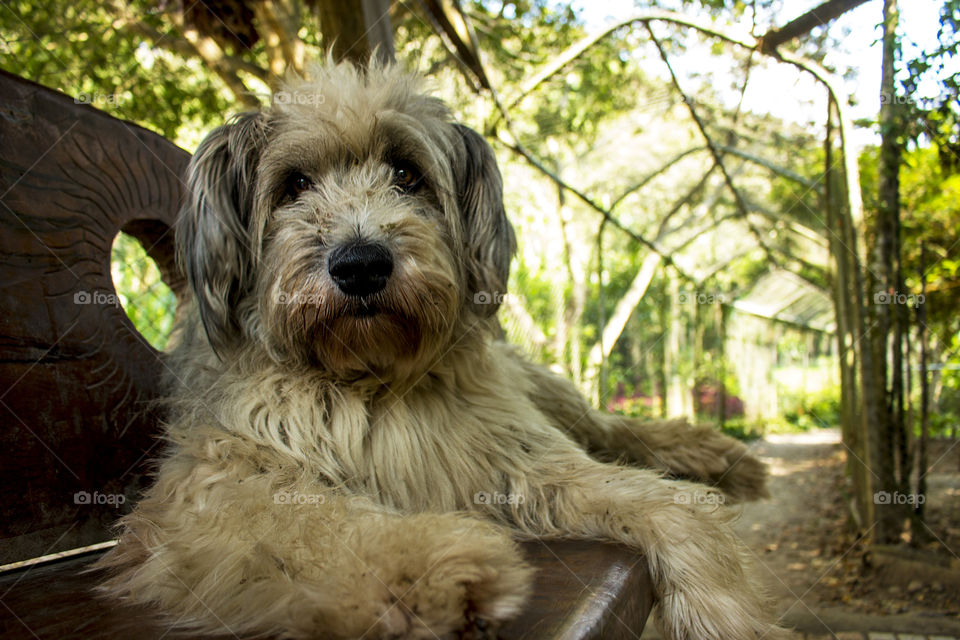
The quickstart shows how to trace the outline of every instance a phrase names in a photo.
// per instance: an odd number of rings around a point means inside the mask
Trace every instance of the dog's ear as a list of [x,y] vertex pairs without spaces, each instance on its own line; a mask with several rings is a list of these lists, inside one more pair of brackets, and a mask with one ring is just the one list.
[[237,304],[250,284],[252,251],[249,226],[254,197],[256,166],[266,135],[265,115],[259,113],[248,113],[236,117],[233,121],[212,131],[199,146],[188,167],[186,201],[178,219],[177,238],[179,258],[195,297],[197,306],[208,338],[215,351],[220,353],[239,336],[239,325],[236,314]]
[[458,161],[453,164],[458,203],[463,220],[468,283],[468,302],[479,316],[493,316],[505,295],[511,260],[516,249],[514,231],[505,213],[501,175],[492,149],[483,137],[468,127],[456,124],[461,142]]

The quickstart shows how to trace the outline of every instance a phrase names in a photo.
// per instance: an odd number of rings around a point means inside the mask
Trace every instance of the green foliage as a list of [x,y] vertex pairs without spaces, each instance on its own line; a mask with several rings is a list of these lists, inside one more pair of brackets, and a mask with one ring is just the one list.
[[[907,98],[911,126],[907,131],[908,136],[918,145],[922,139],[929,139],[939,152],[939,159],[944,168],[952,173],[960,170],[960,74],[948,74],[947,69],[960,53],[960,0],[942,0],[937,43],[932,49],[924,51],[914,59],[904,61],[907,73],[901,80],[902,91]],[[939,85],[941,92],[938,96],[919,97],[920,86],[932,80]]]
[[126,314],[140,334],[155,348],[162,351],[166,345],[173,326],[177,303],[174,293],[162,280],[159,268],[136,239],[124,233],[119,233],[114,242],[111,255],[111,271],[115,287]]
[[781,151],[777,155],[783,154],[783,165],[791,168],[818,187],[810,188],[781,175],[770,175],[771,200],[781,204],[780,212],[785,218],[807,227],[820,234],[826,235],[826,217],[821,192],[823,185],[822,181],[825,164],[825,152],[822,145],[792,146],[788,150]]
[[960,432],[960,331],[956,331],[949,339],[942,362],[943,366],[941,373],[941,387],[936,410],[931,413],[931,434],[936,435],[949,435],[954,436]]
[[[563,164],[564,158],[558,155],[560,148],[569,149],[571,153],[584,153],[595,139],[600,125],[616,114],[624,113],[636,104],[636,97],[645,87],[635,65],[630,64],[630,48],[624,38],[615,36],[599,43],[537,88],[534,95],[518,104],[512,115],[524,144],[555,167]],[[540,0],[512,2],[480,2],[475,0],[466,7],[475,27],[481,47],[490,57],[488,67],[506,97],[513,97],[525,80],[565,49],[587,35],[582,21],[568,4]]]
[[[945,290],[960,286],[960,261],[955,252],[960,216],[960,166],[954,172],[940,162],[940,155],[935,147],[926,147],[905,153],[900,174],[904,241],[903,246],[903,258],[906,273],[913,287],[919,287],[919,274],[924,272],[930,289]],[[956,315],[960,308],[960,298],[948,295],[941,301],[940,310]]]
[[[941,162],[941,152],[935,144],[906,151],[903,156],[900,172],[901,220],[902,228],[901,254],[902,270],[908,291],[901,293],[921,294],[921,278],[926,280],[926,322],[935,341],[934,348],[940,351],[945,347],[945,342],[960,329],[960,296],[955,294],[960,286],[960,260],[955,253],[960,234],[957,229],[960,218],[960,169],[955,170]],[[877,148],[868,148],[860,157],[861,181],[865,210],[869,216],[877,210]]]
[[162,17],[153,3],[136,0],[122,5],[93,1],[31,0],[5,3],[0,8],[0,67],[7,71],[59,90],[116,117],[135,122],[175,141],[195,144],[197,132],[221,123],[224,115],[236,107],[210,73],[194,60],[187,61],[162,49],[153,48],[128,26],[135,21],[157,32],[162,38],[175,39],[182,37]]
[[[629,400],[640,399],[638,403],[627,403],[638,416],[651,417],[660,415],[661,407],[647,400],[661,396],[663,391],[659,377],[664,355],[664,337],[668,330],[670,303],[664,277],[655,277],[646,294],[633,311],[625,330],[614,346],[607,361],[607,387],[600,390],[600,397],[612,400],[623,394]],[[639,265],[612,273],[611,281],[605,289],[603,304],[605,317],[609,319]],[[582,321],[585,327],[595,327],[599,333],[601,300],[596,296],[590,296]],[[689,375],[689,371],[685,371],[683,375]],[[686,361],[681,366],[689,365]]]
[[748,442],[756,440],[764,436],[767,430],[765,425],[742,418],[734,418],[736,419],[726,420],[720,429],[723,433],[742,441]]
[[841,418],[840,391],[839,386],[828,386],[817,392],[797,394],[785,394],[781,397],[783,418],[791,425],[802,431],[806,431],[818,428],[834,428],[839,426]]
[[612,407],[607,407],[613,409],[615,413],[626,416],[650,420],[658,418],[659,414],[658,408],[652,404],[649,397],[627,397]]

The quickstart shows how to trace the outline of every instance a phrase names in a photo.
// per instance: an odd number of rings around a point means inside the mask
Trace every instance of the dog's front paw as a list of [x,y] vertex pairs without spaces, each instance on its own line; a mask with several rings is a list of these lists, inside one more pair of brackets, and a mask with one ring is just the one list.
[[663,460],[667,469],[680,476],[715,486],[723,492],[729,503],[748,501],[770,497],[766,486],[768,474],[766,465],[755,457],[744,443],[706,425],[677,425],[677,431],[681,438],[671,447],[658,451],[658,459]]
[[774,623],[772,602],[757,579],[756,570],[748,551],[722,522],[730,515],[709,505],[698,505],[693,508],[698,522],[687,529],[683,538],[673,538],[659,547],[657,561],[662,568],[657,587],[659,598],[657,605],[656,620],[664,639],[671,640],[784,640],[788,633]]
[[734,457],[727,468],[716,480],[716,485],[729,499],[730,503],[755,500],[771,497],[767,488],[768,472],[767,465],[755,457],[744,448],[743,452]]
[[662,597],[658,605],[657,619],[661,634],[668,640],[786,640],[792,636],[789,631],[771,622],[769,615],[759,610],[751,595],[719,591],[710,592],[674,591]]
[[388,594],[384,613],[378,625],[381,632],[377,637],[392,638],[435,638],[449,633],[458,638],[479,640],[495,637],[496,627],[519,613],[529,593],[533,572],[524,562],[517,546],[506,533],[489,524],[453,515],[411,517],[397,533],[391,545],[396,550],[395,557],[383,559],[383,568],[376,572]]

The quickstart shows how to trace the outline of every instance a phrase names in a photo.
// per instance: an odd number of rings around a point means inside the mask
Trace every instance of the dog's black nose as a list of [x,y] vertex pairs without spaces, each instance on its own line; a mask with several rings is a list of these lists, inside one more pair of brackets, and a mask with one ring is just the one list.
[[331,253],[328,263],[328,272],[341,291],[348,295],[360,297],[374,294],[384,289],[393,270],[393,261],[390,253],[383,245],[372,243],[357,243],[339,247]]

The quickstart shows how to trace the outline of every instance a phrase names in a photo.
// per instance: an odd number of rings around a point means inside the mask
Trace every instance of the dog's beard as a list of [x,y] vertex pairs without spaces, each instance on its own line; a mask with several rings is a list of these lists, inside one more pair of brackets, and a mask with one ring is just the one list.
[[366,312],[362,315],[348,315],[338,316],[320,323],[316,327],[314,342],[313,364],[321,364],[343,373],[369,371],[383,374],[400,363],[422,358],[424,343],[433,334],[423,331],[417,318],[381,309],[375,312]]
[[261,313],[271,346],[284,356],[345,378],[370,374],[392,377],[402,371],[407,374],[428,368],[442,349],[451,339],[461,306],[460,289],[449,267],[445,268],[435,260],[425,264],[419,260],[402,261],[387,287],[383,291],[363,298],[345,295],[321,272],[316,255],[309,255],[298,263],[288,264],[286,269],[268,285],[268,293],[261,296]]

